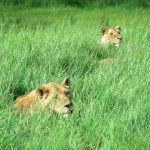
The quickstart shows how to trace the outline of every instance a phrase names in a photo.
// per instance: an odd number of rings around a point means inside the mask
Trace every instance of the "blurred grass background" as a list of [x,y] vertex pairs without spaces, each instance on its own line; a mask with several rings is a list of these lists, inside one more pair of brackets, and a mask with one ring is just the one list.
[[80,7],[94,6],[98,7],[111,6],[122,5],[126,4],[128,6],[135,6],[133,7],[139,6],[146,7],[150,6],[150,1],[148,0],[121,0],[123,1],[117,0],[41,0],[43,1],[39,0],[1,0],[2,3],[7,5],[8,4],[14,5],[18,5],[22,4],[20,5],[31,6],[42,6],[59,5],[66,5],[64,6],[68,5]]

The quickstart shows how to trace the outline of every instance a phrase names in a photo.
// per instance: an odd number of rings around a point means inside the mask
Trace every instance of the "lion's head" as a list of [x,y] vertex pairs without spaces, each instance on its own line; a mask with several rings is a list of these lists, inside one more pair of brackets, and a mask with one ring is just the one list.
[[122,37],[120,33],[121,32],[121,28],[119,26],[115,26],[117,27],[111,28],[106,27],[101,29],[102,36],[101,41],[102,44],[105,45],[112,44],[116,46],[119,46],[120,42],[121,44]]
[[42,108],[43,109],[47,108],[48,109],[52,111],[54,111],[53,110],[59,114],[61,114],[65,117],[69,116],[70,113],[71,115],[72,109],[72,104],[70,94],[70,80],[67,78],[66,78],[60,83],[52,82],[42,85],[38,87],[34,90],[28,94],[23,96],[18,97],[17,101],[16,99],[15,107],[20,111],[22,107],[25,113],[31,110],[36,110],[36,111]]

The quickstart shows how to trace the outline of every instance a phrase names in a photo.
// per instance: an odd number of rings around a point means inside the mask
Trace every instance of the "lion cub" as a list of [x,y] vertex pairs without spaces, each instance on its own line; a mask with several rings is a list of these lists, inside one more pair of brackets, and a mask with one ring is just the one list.
[[51,111],[53,111],[53,110],[59,114],[61,114],[65,117],[69,116],[71,114],[72,110],[71,105],[72,105],[71,101],[70,92],[70,80],[67,78],[65,78],[62,83],[58,83],[52,82],[45,84],[42,85],[36,88],[36,89],[25,95],[18,97],[16,101],[15,102],[15,107],[19,112],[23,111],[25,113],[33,111],[37,111],[40,109],[44,110],[47,109]]
[[120,44],[122,39],[120,32],[121,32],[121,28],[119,26],[115,26],[117,27],[111,28],[106,27],[101,29],[102,36],[101,41],[102,45],[107,45],[112,44],[116,46],[117,48]]

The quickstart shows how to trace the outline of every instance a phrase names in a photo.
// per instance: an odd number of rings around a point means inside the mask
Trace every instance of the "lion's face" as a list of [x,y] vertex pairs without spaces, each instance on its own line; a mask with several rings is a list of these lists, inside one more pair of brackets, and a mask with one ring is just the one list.
[[63,82],[59,84],[60,83],[53,83],[53,82],[39,86],[36,90],[36,91],[38,94],[39,95],[41,104],[44,106],[44,105],[48,107],[52,110],[56,111],[57,113],[61,114],[65,117],[69,116],[69,115],[72,111],[72,106],[70,94],[70,82],[68,78],[65,78]]
[[108,27],[102,28],[101,32],[102,34],[101,44],[102,43],[104,45],[112,44],[116,46],[120,46],[118,45],[120,44],[122,39],[121,34],[120,35],[121,30],[119,26],[117,26],[113,28],[106,28]]

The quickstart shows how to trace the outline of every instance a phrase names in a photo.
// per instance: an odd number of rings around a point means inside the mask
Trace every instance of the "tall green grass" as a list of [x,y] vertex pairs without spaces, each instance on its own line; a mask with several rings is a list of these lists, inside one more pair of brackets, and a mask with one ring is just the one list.
[[[30,9],[2,11],[0,30],[0,59],[1,57],[0,69],[0,149],[6,150],[15,149],[31,149],[35,150],[64,149],[102,149],[106,150],[119,149],[143,150],[150,149],[150,108],[150,67],[149,63],[150,53],[150,29],[149,10],[138,9],[132,10],[113,9],[113,8],[98,10],[84,9],[60,8],[50,9]],[[39,85],[50,81],[61,82],[65,76],[69,76],[71,80],[71,84],[72,98],[74,106],[73,114],[69,118],[65,119],[63,117],[55,115],[50,116],[46,113],[41,113],[28,117],[16,115],[13,109],[14,99],[20,95],[28,92],[35,88]],[[122,30],[123,41],[119,48],[108,47],[104,48],[100,46],[100,28],[105,25],[109,26],[120,25]],[[100,60],[109,57],[113,57],[119,60],[113,64],[107,65],[101,65]],[[21,15],[22,21],[16,22],[17,17]],[[11,17],[12,22],[8,21]]]

